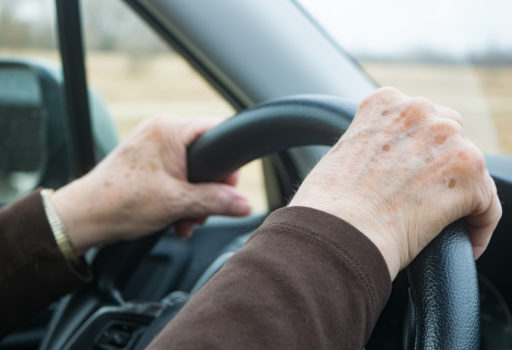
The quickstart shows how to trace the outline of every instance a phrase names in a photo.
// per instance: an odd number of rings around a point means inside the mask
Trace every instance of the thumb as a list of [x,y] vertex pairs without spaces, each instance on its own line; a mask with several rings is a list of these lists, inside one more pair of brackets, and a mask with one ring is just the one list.
[[205,183],[201,184],[196,184],[192,185],[189,191],[190,198],[193,198],[193,202],[195,203],[188,208],[187,217],[202,217],[212,215],[241,216],[245,216],[249,214],[251,210],[251,204],[244,194],[232,186],[226,184]]

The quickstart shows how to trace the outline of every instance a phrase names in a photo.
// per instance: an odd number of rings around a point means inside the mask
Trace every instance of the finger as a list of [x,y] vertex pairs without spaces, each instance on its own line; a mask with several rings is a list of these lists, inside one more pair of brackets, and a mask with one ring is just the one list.
[[182,237],[182,238],[187,239],[192,235],[195,229],[196,225],[202,225],[206,222],[207,218],[208,217],[201,217],[203,218],[191,219],[184,219],[180,220],[173,224],[174,230],[177,236]]
[[400,113],[399,115],[401,119],[405,118],[418,123],[425,120],[435,119],[439,119],[439,112],[435,105],[428,99],[424,97],[413,97],[402,102],[396,105],[400,107]]
[[185,211],[184,215],[188,217],[199,218],[212,215],[241,216],[249,215],[251,208],[249,200],[239,191],[230,185],[222,184],[209,184],[197,184],[189,185],[187,198],[191,199],[189,203],[185,207]]
[[137,127],[143,129],[148,127],[154,130],[156,134],[165,136],[166,137],[177,137],[186,147],[199,136],[208,130],[209,130],[220,123],[225,119],[218,117],[201,117],[192,119],[190,118],[179,117],[167,115],[159,115],[143,122]]
[[451,108],[443,106],[437,105],[436,104],[436,108],[438,112],[442,117],[447,118],[453,120],[459,124],[461,126],[463,126],[463,119],[461,115],[455,110]]
[[362,101],[359,106],[359,110],[360,109],[364,108],[370,105],[388,105],[397,103],[403,101],[409,97],[403,93],[395,88],[386,86],[387,87],[382,87],[376,90]]
[[488,176],[489,185],[491,193],[490,201],[488,207],[484,211],[477,214],[466,217],[466,222],[469,235],[473,247],[475,259],[478,259],[486,249],[493,233],[502,215],[502,210],[501,203],[497,195],[496,187],[492,179]]
[[221,123],[225,119],[216,117],[215,118],[199,118],[191,120],[188,120],[188,122],[183,128],[180,133],[183,143],[187,146],[191,144],[194,140],[207,131],[211,129]]
[[182,238],[187,239],[192,235],[195,228],[195,220],[188,219],[184,219],[174,223],[174,230],[177,236],[181,237]]
[[238,170],[229,175],[223,182],[224,183],[231,186],[236,187],[236,186],[238,183],[240,175],[240,171]]

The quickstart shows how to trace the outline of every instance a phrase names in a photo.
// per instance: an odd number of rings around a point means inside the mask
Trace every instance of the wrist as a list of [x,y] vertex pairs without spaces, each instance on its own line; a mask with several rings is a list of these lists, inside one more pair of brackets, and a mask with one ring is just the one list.
[[[302,206],[320,210],[337,217],[348,223],[357,229],[369,239],[377,248],[385,260],[391,279],[394,280],[401,268],[401,261],[400,246],[390,228],[377,221],[369,219],[374,216],[368,209],[362,210],[362,206],[348,200],[341,200],[333,198],[324,198],[316,192],[314,196],[304,196],[298,192],[289,204],[289,206]],[[368,206],[363,207],[368,208]]]
[[94,191],[88,187],[87,181],[84,177],[72,182],[56,191],[50,198],[51,203],[66,228],[69,239],[77,254],[83,254],[90,248],[97,246],[104,245],[108,240],[105,236],[107,226],[104,221],[106,213],[101,214],[102,209],[94,205]]

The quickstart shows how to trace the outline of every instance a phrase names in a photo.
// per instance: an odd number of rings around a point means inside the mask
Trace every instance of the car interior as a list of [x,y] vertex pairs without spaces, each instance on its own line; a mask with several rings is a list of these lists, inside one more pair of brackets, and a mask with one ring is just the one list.
[[[236,115],[205,134],[188,149],[189,181],[219,181],[232,171],[255,159],[262,159],[267,211],[242,218],[212,217],[186,241],[179,238],[168,228],[135,242],[128,242],[89,251],[86,256],[94,274],[93,281],[51,305],[28,325],[0,341],[0,349],[143,349],[173,318],[193,294],[202,287],[249,238],[270,212],[285,205],[310,170],[349,126],[360,101],[378,86],[353,57],[335,42],[296,1],[253,1],[123,0],[133,13],[185,59],[236,111]],[[391,296],[365,349],[512,349],[512,263],[509,253],[512,241],[508,234],[512,225],[512,158],[506,155],[486,154],[487,167],[496,183],[503,208],[503,216],[485,253],[476,263],[461,221],[450,226],[420,254],[410,267],[400,273],[394,282]],[[87,82],[79,0],[55,0],[62,70],[58,65],[16,57],[0,58],[0,132],[6,157],[0,160],[0,201],[3,206],[38,187],[58,188],[89,170],[119,143],[111,115],[103,99]],[[24,139],[32,140],[28,146]]]

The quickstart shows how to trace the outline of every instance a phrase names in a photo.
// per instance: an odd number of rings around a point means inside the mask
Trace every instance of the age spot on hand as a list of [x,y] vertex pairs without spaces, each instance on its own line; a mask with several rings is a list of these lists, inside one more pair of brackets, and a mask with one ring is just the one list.
[[454,188],[456,184],[456,182],[455,178],[451,178],[449,181],[448,186],[450,188]]
[[393,113],[394,111],[393,109],[389,108],[387,109],[386,109],[382,112],[382,116],[387,116]]
[[435,138],[435,143],[438,144],[442,144],[446,141],[447,137],[446,135],[436,135]]
[[469,158],[467,154],[463,152],[459,152],[458,154],[460,158],[460,159],[464,160],[468,160]]
[[110,188],[111,184],[109,181],[105,181],[104,184],[104,186],[108,188],[109,186]]
[[389,144],[385,144],[384,146],[383,144],[382,150],[387,152],[388,151],[390,150],[390,146]]

